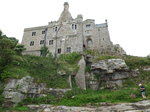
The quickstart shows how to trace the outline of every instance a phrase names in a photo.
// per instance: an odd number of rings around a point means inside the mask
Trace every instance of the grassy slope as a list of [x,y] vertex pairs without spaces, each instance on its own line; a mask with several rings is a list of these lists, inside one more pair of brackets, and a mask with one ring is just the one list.
[[[114,58],[120,58],[124,59],[129,67],[133,69],[137,69],[137,67],[140,71],[139,77],[129,79],[124,82],[124,87],[117,90],[101,90],[97,91],[89,90],[82,90],[75,88],[67,93],[66,94],[64,98],[60,99],[51,96],[45,97],[47,98],[32,99],[28,99],[24,101],[24,104],[30,103],[33,104],[37,104],[43,103],[59,105],[76,106],[82,106],[90,104],[91,105],[97,105],[97,103],[102,102],[110,102],[114,103],[125,102],[135,102],[141,100],[142,100],[139,89],[138,84],[139,82],[143,82],[146,88],[146,93],[148,100],[150,97],[150,85],[149,81],[150,77],[150,72],[142,71],[142,68],[150,66],[150,61],[148,58],[144,57],[127,56],[123,57],[107,56],[101,56],[97,57],[97,60],[107,59]],[[47,100],[49,98],[52,100]]]
[[[137,69],[137,67],[140,71],[140,73],[139,77],[133,79],[129,79],[124,83],[124,87],[119,89],[115,91],[106,90],[96,91],[91,90],[83,91],[85,90],[76,89],[76,88],[66,94],[64,98],[60,99],[56,98],[52,96],[48,96],[44,98],[28,99],[27,99],[21,103],[22,105],[27,104],[40,104],[42,103],[59,105],[80,106],[89,104],[94,105],[95,105],[99,102],[116,102],[114,103],[121,102],[133,102],[137,101],[142,100],[141,96],[140,95],[139,87],[137,86],[139,82],[141,82],[145,85],[146,89],[146,93],[148,100],[150,97],[150,82],[149,84],[150,76],[150,72],[143,71],[142,68],[146,67],[150,67],[150,59],[144,57],[126,56],[122,57],[108,56],[99,56],[95,59],[98,60],[114,58],[121,58],[125,60],[128,66],[132,69]],[[6,73],[11,74],[10,77],[20,78],[21,77],[28,75],[35,77],[37,82],[43,82],[43,81],[47,83],[49,87],[55,87],[64,88],[68,87],[67,83],[66,82],[66,78],[61,76],[56,75],[56,65],[58,71],[62,71],[69,75],[69,73],[73,74],[77,71],[78,67],[77,64],[78,60],[82,57],[80,55],[75,53],[75,54],[66,55],[62,55],[58,60],[58,63],[55,63],[53,58],[49,57],[43,57],[29,56],[17,57],[13,63],[6,68]]]
[[[77,71],[78,68],[77,63],[81,56],[79,53],[71,53],[73,54],[61,55],[58,59],[57,64],[52,56],[47,57],[29,56],[30,55],[22,56],[14,56],[14,58],[13,62],[6,67],[3,74],[2,75],[3,77],[8,79],[11,78],[21,78],[25,76],[29,75],[35,78],[35,82],[40,83],[46,83],[48,87],[55,88],[68,88],[69,86],[67,82],[68,75],[69,75]],[[67,75],[61,76],[59,75],[59,71],[63,72]]]

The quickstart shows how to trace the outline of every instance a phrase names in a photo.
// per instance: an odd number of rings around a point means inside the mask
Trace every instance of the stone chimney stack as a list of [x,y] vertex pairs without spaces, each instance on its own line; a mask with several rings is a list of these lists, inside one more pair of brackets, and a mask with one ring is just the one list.
[[64,9],[61,14],[59,18],[59,22],[68,22],[72,21],[73,18],[72,17],[69,11],[69,6],[68,2],[65,2],[64,5]]
[[68,12],[69,6],[68,2],[65,2],[64,5],[64,9],[66,12],[67,10]]

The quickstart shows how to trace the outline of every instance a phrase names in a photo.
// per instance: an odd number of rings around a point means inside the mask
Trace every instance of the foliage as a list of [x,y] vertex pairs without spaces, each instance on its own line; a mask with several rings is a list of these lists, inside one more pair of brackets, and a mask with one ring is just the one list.
[[144,67],[142,66],[149,66],[150,64],[150,60],[148,58],[144,57],[131,56],[127,55],[129,56],[123,57],[123,58],[128,66],[132,69]]
[[22,111],[28,111],[30,109],[28,107],[24,106],[18,106],[14,107],[9,109],[9,110]]
[[109,59],[113,59],[116,58],[114,59],[118,58],[122,58],[118,56],[99,56],[95,59],[98,60],[104,60]]
[[41,56],[46,57],[49,52],[48,47],[44,46],[42,48],[41,46],[40,53],[41,51]]
[[25,46],[21,44],[17,44],[15,48],[14,49],[18,55],[21,55],[24,50],[25,50],[27,49],[23,47]]
[[81,54],[76,52],[72,52],[74,53],[66,54],[61,54],[59,58],[60,61],[66,62],[70,64],[76,64],[81,58]]
[[[17,40],[14,38],[8,38],[5,34],[4,36],[0,30],[0,53],[1,51],[0,56],[0,74],[3,72],[4,69],[6,65],[8,65],[13,59],[13,55],[15,55],[15,53],[14,49],[17,43]],[[1,78],[1,74],[0,76],[0,80]]]
[[30,104],[52,104],[58,100],[58,98],[51,95],[47,95],[49,96],[35,98],[30,98],[24,99],[20,104],[19,102],[19,106]]
[[3,89],[4,89],[2,85],[1,84],[0,91],[0,106],[1,108],[3,101],[4,103],[4,96],[2,95],[3,91]]

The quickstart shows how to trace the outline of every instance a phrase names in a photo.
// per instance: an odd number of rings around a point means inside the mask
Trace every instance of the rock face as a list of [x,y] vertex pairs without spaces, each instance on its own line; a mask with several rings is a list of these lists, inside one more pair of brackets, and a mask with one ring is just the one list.
[[85,75],[85,71],[86,65],[83,55],[82,58],[79,62],[78,64],[79,66],[79,70],[75,77],[76,83],[78,86],[79,87],[82,89],[86,89],[86,84]]
[[21,79],[10,79],[6,85],[4,89],[4,90],[3,94],[5,99],[4,106],[7,107],[13,106],[20,102],[24,99],[28,97],[34,98],[38,97],[47,96],[49,94],[59,97],[63,97],[64,93],[70,90],[71,89],[58,89],[46,88],[46,85],[42,83],[38,84],[33,82],[34,79],[30,76],[26,76]]
[[124,60],[120,59],[110,59],[106,60],[102,60],[96,63],[93,63],[91,66],[91,73],[86,75],[88,76],[86,77],[88,82],[87,81],[87,85],[91,88],[95,90],[100,89],[114,89],[118,87],[118,86],[121,87],[124,80],[131,77],[136,77],[138,75],[138,71],[131,71],[126,64]]
[[102,106],[96,107],[74,107],[60,106],[44,105],[28,105],[29,108],[34,112],[150,112],[150,100],[144,100],[146,101],[142,101],[135,103],[128,103],[114,104],[102,103],[98,103]]

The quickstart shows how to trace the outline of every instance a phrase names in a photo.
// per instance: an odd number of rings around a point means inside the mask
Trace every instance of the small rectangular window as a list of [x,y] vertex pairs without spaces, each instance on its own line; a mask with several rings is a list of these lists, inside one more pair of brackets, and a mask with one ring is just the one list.
[[49,40],[49,45],[53,45],[53,40]]
[[87,24],[86,27],[86,28],[90,28],[91,26],[91,24]]
[[42,30],[42,34],[45,34],[45,29],[43,32]]
[[56,26],[55,28],[55,32],[58,30]]
[[58,49],[58,54],[62,53],[61,52],[61,48]]
[[34,41],[30,41],[30,46],[34,46]]
[[71,51],[71,47],[67,47],[67,53],[70,53]]
[[72,29],[74,29],[74,24],[72,24]]
[[75,29],[77,29],[77,25],[75,25]]
[[32,36],[36,36],[36,32],[32,32]]
[[40,43],[40,45],[44,44],[44,40],[41,40]]

